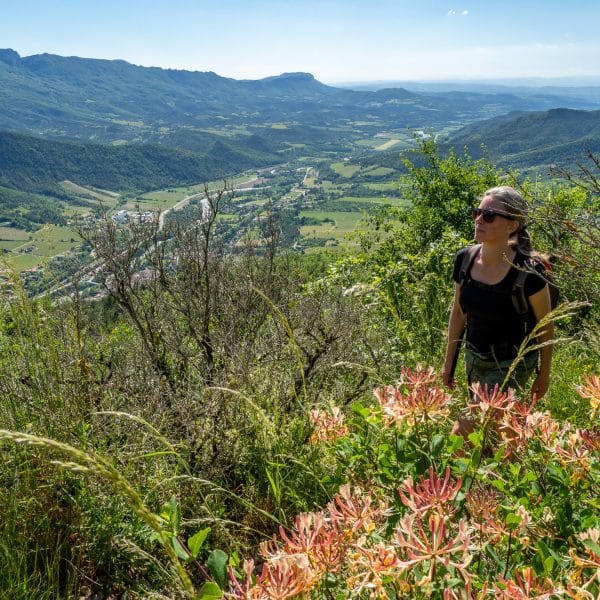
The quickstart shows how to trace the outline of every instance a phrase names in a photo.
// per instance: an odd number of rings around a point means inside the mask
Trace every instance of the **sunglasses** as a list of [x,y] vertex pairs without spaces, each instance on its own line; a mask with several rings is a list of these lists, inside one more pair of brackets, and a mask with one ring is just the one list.
[[508,213],[491,209],[471,208],[471,212],[473,219],[476,219],[480,216],[482,216],[484,222],[491,223],[495,220],[496,216],[500,216],[512,221],[516,218]]

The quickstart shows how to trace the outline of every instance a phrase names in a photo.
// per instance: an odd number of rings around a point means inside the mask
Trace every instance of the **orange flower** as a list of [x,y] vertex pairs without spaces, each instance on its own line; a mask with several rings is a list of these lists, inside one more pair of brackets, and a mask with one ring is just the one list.
[[465,581],[470,580],[470,577],[466,570],[472,559],[470,551],[470,538],[466,520],[461,519],[458,524],[458,533],[453,537],[447,527],[444,519],[437,515],[430,515],[427,522],[428,528],[424,528],[423,523],[416,514],[407,514],[402,519],[395,533],[395,540],[400,549],[406,553],[406,559],[400,558],[400,566],[407,568],[419,563],[429,563],[429,570],[428,574],[421,583],[432,582],[435,577],[436,566],[440,565],[446,568],[451,567],[459,571]]
[[600,428],[596,428],[592,429],[577,429],[577,436],[583,447],[591,452],[594,452],[600,450]]
[[349,483],[341,486],[339,492],[328,505],[329,514],[332,521],[336,522],[344,530],[354,532],[360,530],[368,532],[372,531],[375,526],[375,522],[381,518],[387,511],[387,503],[377,504],[371,495],[363,493],[360,488],[355,488],[353,494]]
[[343,539],[343,535],[338,526],[337,522],[326,519],[324,513],[302,513],[296,516],[295,526],[288,534],[280,526],[280,536],[283,542],[282,552],[289,555],[304,555],[313,570],[322,576],[326,571],[333,572],[338,571],[343,560],[346,545]]
[[261,574],[257,578],[257,583],[248,592],[251,599],[267,598],[271,600],[281,600],[293,597],[308,592],[314,585],[315,581],[312,572],[289,557],[285,557],[272,562],[263,563]]
[[313,433],[310,438],[311,443],[324,442],[332,442],[347,435],[349,430],[345,422],[345,417],[339,407],[333,407],[331,413],[321,410],[311,410],[311,417],[314,427]]
[[460,476],[454,484],[450,479],[450,470],[447,466],[443,480],[434,472],[433,467],[429,467],[429,478],[425,479],[421,474],[420,483],[414,486],[412,477],[408,477],[403,483],[399,490],[399,494],[403,504],[415,512],[420,513],[424,513],[430,511],[434,511],[441,515],[450,516],[454,511],[454,507],[450,504],[460,489],[462,484],[462,479]]
[[526,567],[520,571],[515,571],[515,576],[514,580],[506,580],[502,577],[498,578],[503,587],[495,585],[494,591],[496,600],[547,600],[553,598],[559,590],[555,588],[551,580],[547,578],[536,578],[532,567]]
[[594,419],[596,413],[600,411],[600,378],[595,375],[585,375],[584,377],[586,384],[578,386],[578,393],[582,398],[590,400],[591,409],[590,418]]
[[401,570],[398,558],[394,547],[382,543],[378,543],[371,548],[366,548],[359,545],[354,546],[355,551],[349,556],[349,567],[352,574],[347,580],[347,584],[354,594],[358,594],[365,589],[370,589],[372,594],[383,589],[383,577],[399,574]]
[[447,418],[450,411],[451,396],[440,388],[430,388],[415,384],[406,394],[402,393],[401,389],[393,386],[386,386],[383,390],[379,387],[373,391],[382,408],[384,421],[388,425],[405,426],[412,427],[418,422],[424,423],[430,420],[435,421]]
[[479,382],[475,382],[471,387],[474,395],[474,401],[469,403],[468,406],[472,412],[478,412],[483,420],[488,419],[498,420],[504,413],[511,410],[517,400],[513,388],[503,393],[497,383],[491,390],[486,383],[483,387]]

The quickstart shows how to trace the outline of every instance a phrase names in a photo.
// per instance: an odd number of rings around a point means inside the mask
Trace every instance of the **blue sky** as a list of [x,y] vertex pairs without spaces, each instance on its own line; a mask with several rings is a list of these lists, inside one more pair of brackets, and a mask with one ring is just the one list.
[[124,60],[140,65],[214,72],[227,77],[254,79],[294,71],[310,72],[325,83],[394,80],[495,79],[499,78],[600,76],[600,0],[500,0],[245,0],[0,0],[0,48],[12,48],[24,56],[46,52],[60,55]]

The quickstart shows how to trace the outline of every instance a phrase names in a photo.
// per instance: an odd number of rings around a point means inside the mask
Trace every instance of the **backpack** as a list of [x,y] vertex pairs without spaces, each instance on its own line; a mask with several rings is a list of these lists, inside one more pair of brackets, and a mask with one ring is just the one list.
[[[520,269],[513,283],[511,294],[513,306],[518,315],[524,315],[528,313],[529,309],[529,305],[524,290],[525,281],[528,275],[533,272],[545,280],[549,287],[551,311],[558,305],[559,290],[552,273],[552,257],[547,258],[536,253],[525,261],[525,268]],[[459,282],[461,286],[471,269],[472,265],[482,245],[478,244],[473,246],[468,247],[461,263],[459,274]]]

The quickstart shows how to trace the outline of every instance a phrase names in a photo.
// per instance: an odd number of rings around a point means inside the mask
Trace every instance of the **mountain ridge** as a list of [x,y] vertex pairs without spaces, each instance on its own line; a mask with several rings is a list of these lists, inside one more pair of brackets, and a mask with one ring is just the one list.
[[[293,72],[256,80],[237,80],[220,76],[211,71],[205,72],[137,66],[122,60],[91,59],[43,54],[22,57],[12,49],[0,50],[0,128],[27,132],[57,138],[77,138],[109,142],[117,140],[149,142],[155,139],[158,131],[184,128],[249,127],[279,122],[298,123],[307,126],[348,126],[357,121],[373,123],[372,127],[419,128],[441,128],[451,124],[463,124],[515,110],[542,110],[563,105],[560,98],[546,95],[524,98],[507,92],[478,94],[466,92],[423,94],[401,88],[388,88],[377,91],[358,91],[330,86],[317,81],[311,73]],[[565,100],[569,108],[600,108],[600,101],[573,98]]]

